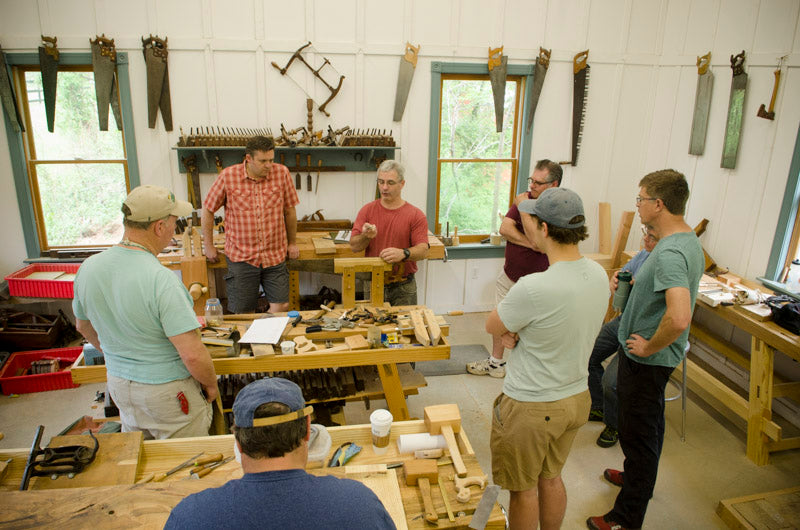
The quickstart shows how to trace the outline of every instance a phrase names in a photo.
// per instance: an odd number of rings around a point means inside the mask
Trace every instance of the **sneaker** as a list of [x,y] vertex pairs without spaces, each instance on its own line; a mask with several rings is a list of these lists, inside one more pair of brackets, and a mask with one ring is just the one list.
[[505,367],[505,362],[499,365],[492,361],[491,357],[466,364],[466,368],[467,372],[474,375],[489,375],[495,378],[503,378],[506,372]]
[[625,527],[613,521],[608,521],[605,516],[594,516],[596,517],[591,517],[586,520],[587,528],[594,530],[625,530]]
[[596,441],[597,445],[604,448],[609,448],[616,444],[618,440],[618,432],[616,429],[606,426],[605,428],[599,436]]
[[588,421],[603,422],[604,420],[604,415],[603,410],[599,409],[591,409],[589,414]]
[[624,472],[622,471],[606,468],[603,475],[605,479],[615,486],[622,487],[624,480]]

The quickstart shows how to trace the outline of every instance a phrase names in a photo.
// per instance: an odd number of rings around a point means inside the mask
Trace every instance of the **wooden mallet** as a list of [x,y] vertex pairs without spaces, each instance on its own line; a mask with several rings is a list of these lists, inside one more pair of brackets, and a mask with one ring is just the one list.
[[467,475],[467,470],[461,457],[459,448],[454,434],[460,432],[461,424],[460,412],[456,404],[431,405],[424,408],[424,418],[427,430],[432,435],[442,434],[446,441],[457,476],[464,477]]
[[425,519],[430,523],[437,524],[438,520],[438,515],[434,507],[431,492],[430,483],[438,483],[438,466],[436,460],[426,459],[417,459],[408,461],[404,464],[406,476],[406,485],[411,486],[418,485],[422,496],[425,512]]

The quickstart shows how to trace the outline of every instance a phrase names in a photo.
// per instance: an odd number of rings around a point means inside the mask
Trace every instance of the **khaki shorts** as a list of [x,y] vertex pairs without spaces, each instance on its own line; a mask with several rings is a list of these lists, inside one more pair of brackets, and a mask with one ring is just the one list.
[[578,429],[587,422],[591,400],[588,390],[555,402],[520,402],[502,394],[494,402],[492,417],[491,447],[493,482],[510,491],[525,491],[536,487],[539,477],[547,479],[558,477],[565,463]]
[[[207,436],[212,418],[212,408],[203,395],[201,385],[191,377],[162,384],[148,384],[136,382],[108,375],[107,380],[107,389],[120,411],[120,421],[123,432],[142,431],[145,439],[157,439]],[[188,413],[184,415],[177,394],[182,391],[188,405]]]
[[501,271],[500,275],[497,279],[496,284],[496,305],[500,304],[506,296],[511,287],[516,283],[508,277],[504,271]]

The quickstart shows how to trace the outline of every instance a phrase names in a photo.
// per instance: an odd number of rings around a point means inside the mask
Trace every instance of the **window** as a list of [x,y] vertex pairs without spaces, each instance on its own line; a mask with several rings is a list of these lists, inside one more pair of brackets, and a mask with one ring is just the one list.
[[26,131],[18,134],[7,128],[16,183],[29,257],[37,257],[53,250],[67,248],[105,246],[118,242],[122,234],[120,206],[129,190],[139,184],[130,114],[130,97],[127,73],[127,54],[118,53],[118,74],[124,133],[116,129],[114,117],[109,111],[109,131],[99,131],[94,80],[89,54],[62,54],[59,67],[54,133],[50,133],[47,128],[42,85],[37,56],[30,54],[10,54],[7,58],[12,67],[13,80],[19,109]]
[[524,91],[531,85],[532,67],[513,65],[508,68],[504,105],[503,132],[496,132],[493,94],[486,64],[457,64],[433,63],[432,87],[430,167],[428,217],[436,234],[453,234],[457,226],[461,243],[478,243],[497,230],[515,195],[527,187],[526,179],[529,163],[529,139],[522,127]]
[[789,174],[768,264],[764,278],[759,278],[770,288],[784,292],[786,292],[785,287],[774,282],[784,282],[790,265],[793,259],[800,257],[800,130],[799,128]]

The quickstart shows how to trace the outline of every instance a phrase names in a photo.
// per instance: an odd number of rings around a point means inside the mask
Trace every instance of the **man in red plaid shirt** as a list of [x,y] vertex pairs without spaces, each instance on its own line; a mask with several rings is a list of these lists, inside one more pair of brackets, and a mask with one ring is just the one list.
[[205,255],[211,263],[218,261],[218,251],[209,242],[213,241],[214,212],[225,205],[225,252],[228,262],[228,272],[225,276],[229,310],[234,313],[246,313],[255,312],[261,286],[269,303],[269,312],[288,311],[289,275],[286,265],[286,258],[296,259],[300,256],[296,242],[296,206],[299,200],[286,166],[274,162],[275,155],[273,139],[257,135],[247,142],[244,162],[225,168],[218,176],[203,202],[202,225]]

